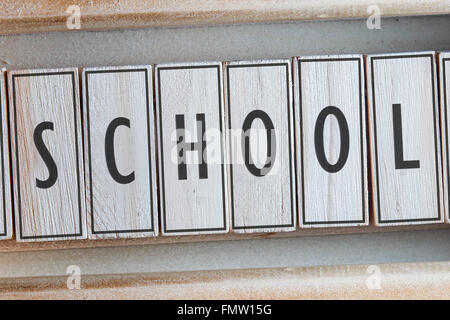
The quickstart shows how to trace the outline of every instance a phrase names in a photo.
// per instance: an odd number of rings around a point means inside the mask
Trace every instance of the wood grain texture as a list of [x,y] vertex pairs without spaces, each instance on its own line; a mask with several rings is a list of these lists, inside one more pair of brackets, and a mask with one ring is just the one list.
[[[290,60],[261,60],[232,62],[226,64],[226,84],[225,99],[227,108],[228,128],[228,153],[230,164],[231,217],[232,225],[232,231],[245,233],[256,232],[273,232],[294,231],[296,227],[295,170],[293,139],[293,111],[291,67]],[[248,149],[245,145],[244,135],[248,140]],[[249,129],[243,129],[249,124]]]
[[105,238],[120,238],[154,236],[158,234],[157,211],[155,145],[153,111],[152,66],[87,68],[83,70],[84,117],[85,149],[88,232],[90,239]]
[[440,82],[439,80],[440,88],[440,100],[442,113],[441,114],[442,141],[443,167],[444,195],[443,193],[445,208],[444,220],[448,223],[450,223],[450,212],[449,208],[450,202],[450,171],[449,148],[449,136],[450,120],[449,116],[450,100],[450,52],[439,53],[439,70]]
[[[11,105],[10,119],[11,125],[11,136],[15,204],[16,237],[17,241],[37,241],[86,238],[86,221],[84,175],[82,153],[81,120],[78,82],[78,69],[64,69],[8,71],[9,90]],[[57,176],[53,181],[55,170],[50,170],[50,160],[44,161],[44,156],[49,154],[56,168]],[[46,147],[38,150],[36,142],[38,140]],[[38,187],[39,182],[47,185]]]
[[320,56],[300,57],[295,59],[295,65],[296,123],[297,133],[296,138],[300,218],[300,227],[360,226],[368,224],[368,191],[366,141],[363,60],[362,55],[340,55],[338,56]]
[[[4,34],[58,31],[67,31],[66,23],[68,15],[66,11],[68,7],[75,4],[81,8],[81,30],[98,30],[171,26],[184,26],[286,21],[329,19],[364,18],[369,16],[367,8],[375,3],[372,0],[353,0],[349,1],[331,0],[322,1],[298,0],[279,0],[275,2],[268,0],[249,0],[245,1],[235,0],[191,0],[141,1],[123,0],[119,2],[112,0],[98,1],[80,0],[76,1],[62,0],[51,1],[47,0],[1,0],[0,5],[0,33]],[[449,0],[378,0],[376,4],[380,7],[383,17],[446,14],[450,13]]]
[[9,139],[7,109],[5,74],[5,69],[0,69],[0,145],[0,193],[0,240],[11,239],[13,235],[12,222],[12,207],[11,186],[10,173],[9,150]]
[[[67,277],[49,277],[6,279],[0,279],[0,299],[196,299],[200,300],[215,299],[373,299],[450,299],[450,262],[426,262],[418,263],[368,265],[354,265],[284,268],[200,271],[169,273],[153,273],[81,276],[81,289],[67,290]],[[375,270],[379,276],[379,283],[373,281]]]
[[[226,167],[224,163],[224,140],[223,136],[224,120],[222,66],[220,62],[191,64],[165,64],[155,66],[156,107],[158,126],[161,213],[162,233],[166,235],[217,233],[228,232],[228,198],[226,182]],[[184,167],[184,176],[180,171]],[[180,154],[185,154],[184,160]]]
[[371,133],[371,141],[373,172],[375,222],[379,225],[442,223],[444,217],[439,125],[440,121],[439,101],[437,95],[435,56],[433,52],[419,52],[421,53],[393,54],[368,56],[368,85]]

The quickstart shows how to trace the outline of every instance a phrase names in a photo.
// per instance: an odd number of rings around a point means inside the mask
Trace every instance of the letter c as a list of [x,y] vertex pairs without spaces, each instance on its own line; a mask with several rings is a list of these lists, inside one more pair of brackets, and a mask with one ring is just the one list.
[[130,183],[135,180],[135,175],[134,171],[128,175],[124,176],[118,170],[115,159],[114,144],[114,135],[117,127],[121,126],[125,126],[130,128],[130,120],[123,117],[119,117],[113,120],[112,120],[107,129],[105,139],[105,154],[107,167],[110,174],[115,181],[121,184],[126,184]]

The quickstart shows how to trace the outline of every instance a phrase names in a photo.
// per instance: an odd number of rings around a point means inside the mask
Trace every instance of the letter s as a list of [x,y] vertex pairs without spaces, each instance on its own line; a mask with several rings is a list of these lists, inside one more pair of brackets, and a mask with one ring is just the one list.
[[36,126],[33,134],[34,142],[38,152],[39,152],[47,167],[49,172],[49,177],[45,180],[41,180],[36,177],[36,184],[38,188],[46,189],[52,187],[56,182],[58,175],[57,167],[47,147],[44,143],[42,139],[42,134],[44,130],[54,130],[54,126],[52,122],[43,122]]

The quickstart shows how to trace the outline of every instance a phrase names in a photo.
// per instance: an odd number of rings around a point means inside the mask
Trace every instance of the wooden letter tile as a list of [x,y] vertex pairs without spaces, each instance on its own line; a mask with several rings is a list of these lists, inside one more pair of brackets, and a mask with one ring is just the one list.
[[0,198],[0,240],[9,239],[12,237],[12,218],[11,197],[10,174],[8,142],[7,112],[6,103],[5,76],[4,70],[0,69],[0,167],[0,191],[1,189]]
[[449,139],[450,117],[449,113],[450,103],[450,52],[439,53],[440,84],[441,88],[440,89],[441,103],[442,117],[441,121],[443,130],[443,146],[444,160],[443,164],[444,172],[444,189],[445,217],[446,222],[450,224],[450,212],[449,208],[450,202],[450,180]]
[[220,62],[211,63],[156,65],[156,90],[160,173],[159,177],[160,187],[162,234],[167,235],[174,235],[228,232],[228,202],[226,182],[226,167],[223,160],[224,154],[223,130],[224,125],[222,85],[222,67]]
[[228,134],[229,141],[228,145],[229,149],[230,167],[231,219],[233,232],[269,232],[294,231],[296,227],[295,174],[293,139],[293,108],[291,84],[291,65],[290,60],[269,60],[267,61],[251,61],[231,62],[226,64],[226,96],[228,124],[230,130]]
[[12,71],[8,73],[10,101],[11,137],[15,204],[15,217],[16,237],[18,241],[35,241],[81,239],[86,238],[86,222],[84,176],[82,153],[81,128],[81,112],[79,103],[78,70],[72,69],[34,70]]
[[312,227],[328,227],[359,226],[368,224],[368,192],[366,142],[366,116],[364,98],[363,56],[359,55],[336,56],[299,57],[295,61],[295,69],[294,73],[296,98],[295,111],[296,116],[297,174],[299,189],[300,226],[305,228]]
[[158,233],[157,208],[154,134],[153,115],[152,72],[151,66],[127,67],[89,68],[83,71],[83,81],[85,132],[85,150],[88,230],[89,238],[124,238],[154,236]]
[[373,55],[367,57],[368,73],[368,91],[369,97],[373,177],[375,221],[378,225],[422,224],[443,222],[443,189],[442,184],[439,121],[439,105],[437,94],[435,56],[433,52]]

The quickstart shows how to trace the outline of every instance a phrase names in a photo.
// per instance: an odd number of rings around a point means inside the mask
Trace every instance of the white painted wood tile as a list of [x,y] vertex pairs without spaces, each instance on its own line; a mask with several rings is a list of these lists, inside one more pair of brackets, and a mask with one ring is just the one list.
[[449,110],[450,106],[450,52],[439,53],[440,88],[441,116],[441,123],[443,138],[442,136],[443,156],[443,172],[444,192],[443,194],[445,206],[445,221],[450,224],[450,212],[449,208],[450,202],[450,190],[449,186],[450,182],[450,172],[449,168],[450,164],[449,155],[449,134],[448,130],[450,126]]
[[368,192],[366,142],[366,116],[364,98],[364,65],[362,55],[340,55],[338,56],[308,56],[296,58],[294,74],[295,80],[295,96],[297,161],[297,174],[299,190],[300,226],[304,228],[321,227],[330,227],[359,226],[368,224]]
[[155,157],[152,76],[152,66],[135,66],[131,67],[112,67],[88,68],[83,70],[84,119],[87,207],[88,238],[129,238],[154,236],[158,233]]
[[0,191],[1,189],[0,198],[0,240],[11,239],[13,234],[12,225],[12,208],[11,204],[12,200],[11,195],[10,172],[9,157],[9,141],[7,112],[5,78],[5,69],[0,69],[0,135],[1,133],[0,142],[0,164],[1,168],[0,173]]
[[290,60],[264,60],[262,61],[247,61],[231,62],[226,64],[226,89],[225,99],[227,108],[228,126],[231,129],[228,134],[228,141],[230,165],[230,175],[231,211],[232,231],[240,233],[294,231],[296,227],[295,173],[293,141],[293,114],[291,66]]
[[[224,115],[222,75],[222,66],[220,62],[202,63],[172,64],[156,65],[155,70],[156,103],[158,128],[158,140],[160,172],[159,178],[160,188],[162,234],[167,235],[174,235],[220,233],[228,232],[228,200],[226,182],[226,167],[223,162],[224,139],[222,134],[224,127]],[[178,156],[184,150],[186,167],[183,167],[182,158]],[[178,130],[179,136],[177,138],[177,118],[180,129],[184,121],[185,130]],[[202,148],[202,140],[207,144]],[[202,154],[207,156],[202,162]]]
[[375,222],[381,226],[388,225],[442,223],[444,217],[442,175],[440,147],[441,143],[439,129],[439,101],[437,95],[435,52],[418,52],[414,53],[371,55],[367,57],[369,106],[370,112],[372,161],[373,167]]
[[8,71],[8,81],[11,106],[10,111],[12,156],[15,200],[15,217],[16,237],[17,241],[35,241],[81,239],[86,238],[86,223],[84,173],[82,156],[81,113],[79,100],[78,71],[75,67],[65,69]]

